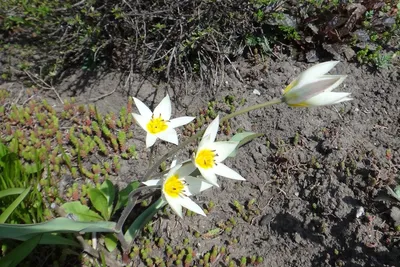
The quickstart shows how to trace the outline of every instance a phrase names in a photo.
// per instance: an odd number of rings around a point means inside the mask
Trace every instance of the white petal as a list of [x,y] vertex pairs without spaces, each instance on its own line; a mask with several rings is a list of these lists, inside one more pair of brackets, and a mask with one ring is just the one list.
[[178,137],[176,131],[172,128],[171,128],[156,134],[157,137],[167,142],[169,142],[178,145]]
[[218,163],[213,169],[214,172],[218,175],[228,178],[236,180],[246,180],[240,174],[223,164],[222,163]]
[[143,182],[141,182],[147,186],[153,186],[162,185],[162,182],[164,182],[160,179],[153,179],[155,180],[150,180]]
[[152,115],[152,113],[150,109],[141,101],[138,99],[134,97],[133,98],[133,99],[138,110],[140,114],[146,118],[146,119],[150,119]]
[[322,76],[329,72],[332,69],[340,62],[338,61],[329,61],[321,63],[320,63],[313,66],[304,71],[299,75],[298,80],[299,80],[297,86],[301,87],[305,84],[309,83]]
[[305,101],[304,102],[306,105],[311,106],[321,106],[335,104],[345,101],[348,101],[353,99],[350,97],[350,93],[342,92],[324,92]]
[[209,145],[213,143],[210,138],[211,138],[210,135],[203,135],[203,136],[198,146],[198,147],[197,151],[199,151],[206,147],[211,146]]
[[215,158],[216,162],[221,162],[229,156],[235,149],[239,143],[240,142],[229,141],[226,141],[222,142],[215,142],[208,147],[212,150],[216,150],[216,152],[217,156]]
[[146,147],[148,148],[152,146],[153,146],[157,139],[157,136],[153,135],[154,134],[147,133],[146,140]]
[[180,200],[180,204],[187,209],[191,210],[192,211],[201,215],[206,216],[206,215],[201,207],[188,197],[184,197]]
[[211,123],[207,128],[203,136],[204,137],[208,135],[210,136],[210,141],[214,142],[215,141],[218,130],[219,124],[219,115],[217,115],[217,116]]
[[189,176],[185,177],[186,184],[189,195],[194,195],[198,194],[203,191],[212,187],[213,185],[209,183],[202,179]]
[[206,181],[215,186],[219,187],[219,186],[217,182],[217,177],[213,170],[214,169],[206,169],[198,168],[201,174]]
[[302,85],[304,86],[290,91],[284,95],[284,101],[288,104],[295,104],[303,102],[308,99],[322,92],[326,91],[330,91],[332,90],[342,83],[346,76],[327,76],[310,83]]
[[192,173],[196,168],[196,166],[190,161],[183,164],[182,163],[181,168],[178,169],[175,173],[181,178],[185,177],[185,178]]
[[167,196],[169,195],[163,194],[164,197],[172,209],[178,216],[182,218],[182,208],[181,201],[179,197],[178,198],[174,198]]
[[169,127],[173,128],[177,128],[177,127],[185,125],[189,123],[193,120],[195,119],[195,117],[191,117],[185,116],[186,117],[181,117],[170,120],[168,124],[169,124]]
[[147,132],[148,132],[147,127],[147,123],[148,125],[149,120],[147,120],[144,116],[134,113],[132,113],[132,115],[139,126]]
[[168,93],[157,106],[154,110],[153,114],[154,114],[155,117],[157,117],[161,115],[164,120],[169,120],[171,116],[171,103]]
[[[175,175],[175,174],[178,170],[179,169],[182,167],[182,164],[177,164],[177,165],[170,169],[167,175],[165,176],[168,177]],[[166,182],[166,179],[165,180]]]

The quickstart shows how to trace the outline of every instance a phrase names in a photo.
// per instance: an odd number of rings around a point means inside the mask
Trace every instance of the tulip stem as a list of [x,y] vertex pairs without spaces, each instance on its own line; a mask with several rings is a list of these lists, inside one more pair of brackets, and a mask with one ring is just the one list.
[[[143,180],[144,181],[148,180],[153,172],[155,172],[158,167],[159,166],[167,159],[172,156],[173,156],[182,149],[200,137],[205,131],[205,129],[199,131],[194,135],[187,139],[185,141],[169,151],[161,157],[149,168],[144,177]],[[282,103],[282,99],[272,99],[272,100],[255,105],[244,108],[237,111],[231,114],[225,116],[220,120],[220,124],[228,120],[238,116],[249,112],[254,110],[259,109],[270,106],[276,104]]]

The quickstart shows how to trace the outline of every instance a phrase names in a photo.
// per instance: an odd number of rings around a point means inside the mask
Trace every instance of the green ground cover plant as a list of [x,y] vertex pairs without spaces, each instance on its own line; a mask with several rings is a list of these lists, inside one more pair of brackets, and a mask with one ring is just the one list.
[[251,58],[268,55],[274,55],[274,49],[281,50],[285,48],[282,44],[296,48],[300,57],[312,62],[316,61],[319,56],[343,57],[382,68],[387,66],[397,59],[399,48],[399,4],[394,1],[303,1],[263,0],[241,1],[209,1],[199,0],[187,2],[176,1],[171,4],[167,2],[127,1],[41,1],[7,0],[0,4],[1,51],[5,56],[3,62],[9,66],[2,71],[1,77],[6,80],[11,80],[29,70],[40,74],[41,79],[58,81],[67,74],[68,70],[78,68],[88,71],[112,67],[127,71],[137,71],[155,74],[164,79],[197,77],[204,80],[221,71],[226,64],[240,56]]

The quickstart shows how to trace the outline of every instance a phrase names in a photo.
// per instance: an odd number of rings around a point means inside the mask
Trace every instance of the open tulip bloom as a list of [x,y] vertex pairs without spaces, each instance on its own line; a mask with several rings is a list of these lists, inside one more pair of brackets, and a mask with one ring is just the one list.
[[194,164],[198,169],[204,178],[210,183],[218,187],[217,180],[217,175],[236,180],[245,180],[240,174],[221,163],[224,160],[234,151],[238,144],[238,142],[229,141],[221,142],[214,142],[218,131],[219,123],[219,115],[214,120],[208,127],[205,132],[203,136],[193,160]]
[[282,101],[288,104],[289,106],[298,107],[321,106],[333,104],[351,100],[350,93],[344,92],[330,92],[342,83],[346,77],[346,75],[324,75],[327,73],[338,64],[339,61],[329,61],[315,65],[301,73],[297,78],[286,87],[283,93]]
[[151,147],[155,142],[157,138],[159,138],[165,141],[178,145],[178,137],[176,132],[174,128],[185,125],[192,121],[196,117],[183,117],[172,119],[170,121],[171,113],[171,102],[168,94],[156,107],[153,112],[141,101],[137,98],[133,97],[135,104],[138,109],[140,114],[132,113],[134,118],[141,128],[142,128],[147,132],[146,141],[146,147]]
[[192,163],[189,163],[184,165],[180,164],[173,167],[163,179],[149,180],[143,183],[148,186],[155,186],[159,185],[162,189],[162,196],[163,200],[167,202],[170,206],[174,212],[182,218],[182,207],[186,208],[201,215],[206,216],[202,208],[188,197],[199,193],[213,186],[203,179],[193,177],[189,176],[195,169]]

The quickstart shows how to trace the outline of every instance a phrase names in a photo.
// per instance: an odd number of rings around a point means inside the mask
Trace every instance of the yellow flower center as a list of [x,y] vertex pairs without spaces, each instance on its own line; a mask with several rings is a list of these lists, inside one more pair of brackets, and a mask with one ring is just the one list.
[[201,167],[201,168],[206,169],[212,168],[215,164],[215,157],[216,155],[215,150],[203,149],[198,154],[195,160],[196,164]]
[[157,118],[152,117],[152,118],[147,125],[147,130],[152,134],[156,134],[166,130],[168,127],[165,120],[162,119],[161,116]]
[[174,175],[166,179],[164,186],[164,192],[169,196],[175,198],[179,197],[179,195],[183,193],[185,185],[183,181],[180,180],[178,175]]

